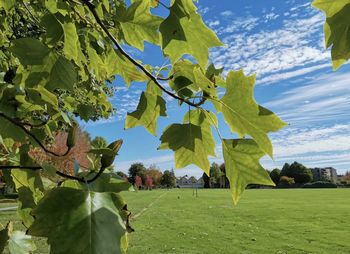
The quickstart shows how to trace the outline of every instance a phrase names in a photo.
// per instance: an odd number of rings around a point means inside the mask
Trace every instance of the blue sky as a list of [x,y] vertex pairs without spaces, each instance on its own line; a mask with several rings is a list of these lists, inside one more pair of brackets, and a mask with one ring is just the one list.
[[[281,167],[285,162],[299,161],[310,167],[333,166],[340,173],[350,169],[350,64],[343,66],[336,73],[332,70],[329,50],[324,50],[323,29],[324,15],[310,6],[311,2],[302,0],[292,1],[269,0],[265,1],[241,0],[223,0],[219,1],[199,0],[197,6],[206,24],[216,31],[225,47],[212,49],[210,53],[210,60],[218,66],[224,66],[226,70],[243,68],[246,74],[257,73],[257,84],[255,90],[256,101],[276,113],[290,125],[279,132],[270,135],[274,146],[274,161],[265,156],[261,161],[265,168]],[[142,162],[147,166],[154,163],[163,170],[174,168],[173,151],[158,151],[160,133],[167,125],[181,121],[188,107],[178,107],[176,102],[169,98],[165,98],[169,103],[167,108],[168,118],[160,118],[158,122],[158,135],[154,137],[141,127],[124,131],[124,119],[127,112],[131,112],[136,108],[140,95],[146,84],[135,83],[128,89],[118,77],[113,83],[117,91],[111,102],[117,109],[117,113],[109,119],[82,125],[93,136],[100,135],[110,141],[120,138],[124,139],[124,145],[115,162],[116,170],[126,171],[133,162]],[[130,54],[146,63],[160,66],[167,63],[158,47],[146,44],[145,52],[127,48]],[[188,166],[187,168],[176,170],[176,175],[188,175],[201,176],[202,171],[195,166]],[[225,138],[233,137],[219,115],[221,131]],[[223,162],[219,139],[217,136],[217,158],[211,158],[210,161]],[[166,15],[165,8],[156,11],[160,15]]]

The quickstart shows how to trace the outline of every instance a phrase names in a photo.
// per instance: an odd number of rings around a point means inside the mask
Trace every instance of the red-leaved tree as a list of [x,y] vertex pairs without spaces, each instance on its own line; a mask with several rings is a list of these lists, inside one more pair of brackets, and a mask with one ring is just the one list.
[[137,175],[135,178],[135,185],[136,185],[138,189],[142,186],[142,178],[141,177]]

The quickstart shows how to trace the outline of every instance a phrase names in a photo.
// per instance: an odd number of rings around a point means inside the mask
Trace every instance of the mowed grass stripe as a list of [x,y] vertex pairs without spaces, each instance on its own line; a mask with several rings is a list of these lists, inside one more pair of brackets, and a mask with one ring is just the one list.
[[[300,189],[278,190],[247,190],[237,206],[233,206],[229,190],[198,190],[199,198],[193,197],[191,189],[176,189],[172,190],[161,190],[130,192],[123,193],[129,208],[136,215],[146,207],[150,207],[131,224],[137,230],[130,235],[130,243],[129,254],[148,253],[152,254],[165,253],[204,254],[229,253],[258,254],[262,253],[291,254],[307,253],[318,254],[350,254],[350,189],[326,189],[310,190]],[[4,226],[9,219],[14,220],[17,228],[22,227],[15,211],[5,211],[0,213],[0,221]],[[49,252],[44,239],[38,239],[36,253],[44,254]]]
[[[130,246],[129,253],[270,253],[323,253],[327,254],[350,253],[350,222],[348,218],[350,211],[350,189],[327,189],[307,190],[303,189],[275,190],[247,190],[237,207],[233,206],[229,190],[199,190],[199,198],[192,197],[192,190],[170,190],[166,196],[159,201],[133,223],[136,232],[130,235]],[[147,198],[163,191],[152,191],[148,192],[140,192],[135,195],[128,192],[127,197],[130,209],[137,207],[142,200]]]

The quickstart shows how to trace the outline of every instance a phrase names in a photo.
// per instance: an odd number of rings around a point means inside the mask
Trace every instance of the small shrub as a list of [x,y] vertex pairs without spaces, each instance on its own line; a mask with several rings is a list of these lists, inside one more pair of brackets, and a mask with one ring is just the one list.
[[333,183],[325,181],[318,181],[311,183],[307,183],[302,186],[302,188],[337,188],[337,185]]
[[293,178],[286,176],[282,176],[279,181],[278,187],[280,187],[284,188],[289,187],[295,184],[294,178]]

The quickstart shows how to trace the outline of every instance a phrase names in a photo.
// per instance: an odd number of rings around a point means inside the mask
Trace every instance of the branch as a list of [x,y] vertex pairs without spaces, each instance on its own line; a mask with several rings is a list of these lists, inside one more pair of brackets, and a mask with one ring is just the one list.
[[30,137],[47,153],[48,153],[57,157],[61,157],[65,156],[70,152],[71,148],[68,148],[66,152],[65,153],[61,155],[56,153],[49,150],[42,144],[38,138],[29,131],[20,123],[4,114],[5,113],[0,112],[0,116],[4,118],[12,123],[21,129]]
[[197,103],[194,103],[179,96],[167,90],[158,82],[158,78],[154,76],[141,64],[134,59],[121,47],[116,39],[109,31],[97,14],[94,4],[88,0],[80,0],[84,4],[85,4],[93,15],[96,21],[107,35],[109,39],[113,42],[114,45],[121,53],[124,56],[132,63],[140,69],[141,69],[143,73],[147,76],[164,92],[170,96],[189,105],[194,107],[198,107],[203,104],[206,100],[205,98]]

